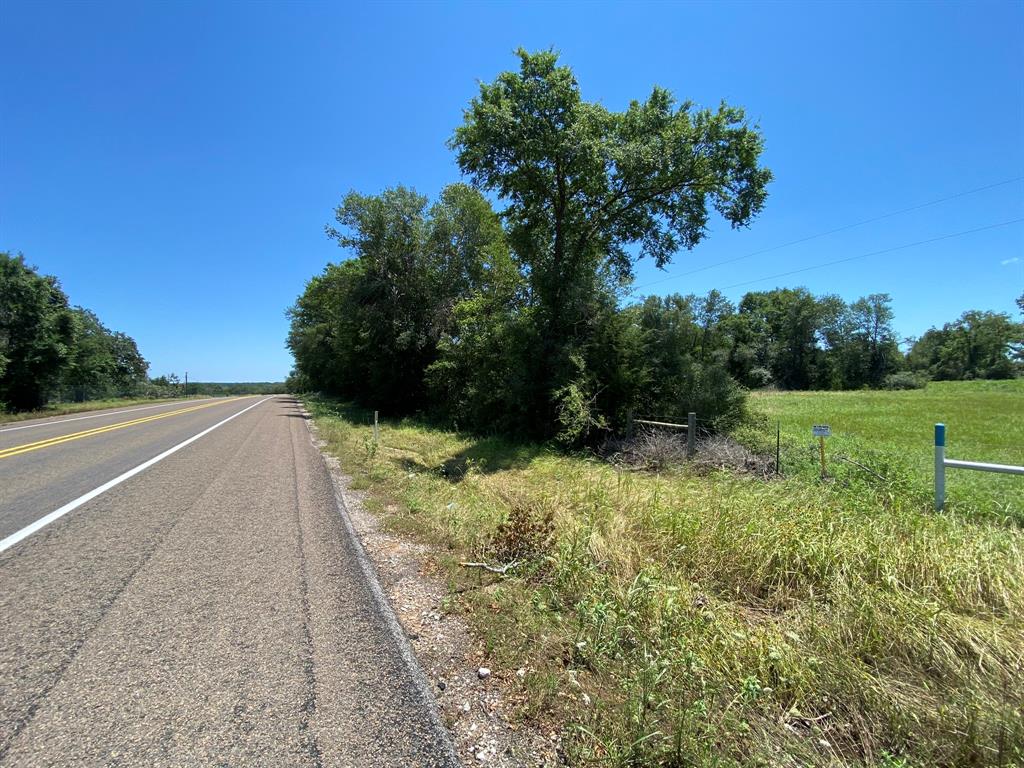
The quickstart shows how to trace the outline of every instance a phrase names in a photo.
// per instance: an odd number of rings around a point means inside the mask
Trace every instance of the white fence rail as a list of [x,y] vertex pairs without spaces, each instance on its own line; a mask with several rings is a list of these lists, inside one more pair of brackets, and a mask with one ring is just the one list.
[[1024,466],[1009,465],[949,459],[945,458],[945,425],[938,422],[935,426],[935,480],[934,484],[935,492],[935,510],[939,511],[943,510],[945,499],[945,468],[965,469],[979,471],[1024,475]]

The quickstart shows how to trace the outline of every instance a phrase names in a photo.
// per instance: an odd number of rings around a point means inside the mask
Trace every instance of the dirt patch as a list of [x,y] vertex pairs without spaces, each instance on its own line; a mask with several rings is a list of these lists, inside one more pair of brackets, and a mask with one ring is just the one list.
[[465,766],[493,766],[511,768],[560,765],[560,733],[545,734],[510,720],[510,701],[520,676],[527,670],[498,669],[485,658],[483,648],[460,617],[445,611],[444,604],[449,595],[446,581],[428,546],[385,530],[377,516],[365,508],[366,492],[351,489],[351,478],[343,472],[337,460],[325,452],[314,423],[309,422],[313,438],[335,476],[352,523],[381,580],[381,585],[432,687],[442,718],[452,735],[460,761]]

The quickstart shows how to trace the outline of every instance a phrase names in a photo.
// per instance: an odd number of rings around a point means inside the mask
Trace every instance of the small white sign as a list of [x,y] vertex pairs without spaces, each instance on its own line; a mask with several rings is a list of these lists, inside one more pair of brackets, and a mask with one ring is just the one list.
[[812,433],[814,437],[831,437],[831,429],[829,425],[812,425]]

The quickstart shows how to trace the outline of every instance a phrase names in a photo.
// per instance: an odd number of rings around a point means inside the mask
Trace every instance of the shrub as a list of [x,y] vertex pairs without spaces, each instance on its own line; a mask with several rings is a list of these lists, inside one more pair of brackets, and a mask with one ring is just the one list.
[[595,396],[588,391],[587,382],[583,374],[584,363],[581,358],[574,355],[572,359],[580,374],[577,378],[558,390],[554,394],[557,410],[557,418],[559,429],[557,439],[568,446],[586,441],[595,430],[604,430],[608,425],[603,416],[595,410]]
[[750,388],[755,389],[765,388],[773,385],[774,379],[769,369],[764,367],[753,367],[746,376],[746,382]]
[[928,379],[922,375],[907,371],[888,375],[884,380],[883,387],[890,390],[903,390],[922,389],[927,385]]

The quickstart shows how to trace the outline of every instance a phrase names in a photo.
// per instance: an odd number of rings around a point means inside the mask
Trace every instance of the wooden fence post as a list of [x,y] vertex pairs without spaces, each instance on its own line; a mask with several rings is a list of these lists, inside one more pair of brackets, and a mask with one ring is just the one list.
[[687,457],[692,458],[695,452],[696,428],[696,416],[695,412],[689,412],[687,422]]

